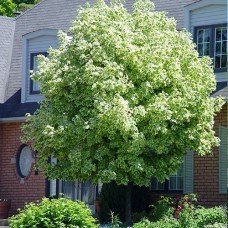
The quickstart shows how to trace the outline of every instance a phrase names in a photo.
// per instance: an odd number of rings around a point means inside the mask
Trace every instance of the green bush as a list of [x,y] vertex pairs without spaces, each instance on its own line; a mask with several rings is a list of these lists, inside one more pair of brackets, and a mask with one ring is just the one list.
[[182,206],[182,209],[179,214],[178,218],[178,222],[180,226],[180,227],[185,228],[198,228],[197,219],[196,217],[195,219],[195,206],[193,204],[185,202]]
[[[205,227],[205,225],[212,225],[216,223],[223,224],[227,224],[227,219],[226,212],[225,208],[220,207],[206,208],[203,207],[196,209],[195,214],[197,221],[198,227]],[[215,226],[213,227],[221,227],[219,226],[213,225]]]
[[12,216],[9,220],[9,226],[12,228],[19,228],[17,227],[26,228],[26,227],[33,228],[41,228],[49,227],[47,228],[56,227],[61,228],[65,227],[74,228],[92,228],[97,227],[95,220],[92,216],[90,208],[82,202],[78,201],[73,201],[69,199],[62,198],[58,199],[52,199],[44,198],[41,202],[36,204],[32,202],[33,203],[26,204],[24,210],[19,210],[19,214]]
[[159,200],[156,204],[151,207],[153,207],[152,218],[153,221],[157,221],[163,219],[163,217],[172,217],[172,216],[174,213],[174,207],[172,205],[174,204],[174,200],[170,197],[167,197],[161,196],[161,200]]
[[134,224],[133,228],[195,228],[226,228],[227,221],[226,208],[221,207],[205,208],[201,206],[195,206],[194,202],[197,200],[195,194],[191,194],[179,198],[173,199],[169,197],[164,197],[153,206],[154,208],[152,215],[152,219],[148,220],[149,217],[143,219],[138,223]]
[[138,212],[132,213],[132,221],[133,223],[137,223],[141,221],[143,218],[149,219],[151,221],[153,219],[153,215],[152,212],[140,211],[142,212]]

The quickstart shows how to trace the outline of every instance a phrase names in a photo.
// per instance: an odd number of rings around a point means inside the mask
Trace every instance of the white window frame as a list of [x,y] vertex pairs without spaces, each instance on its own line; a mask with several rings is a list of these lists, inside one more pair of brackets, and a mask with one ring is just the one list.
[[[27,80],[30,78],[30,74],[29,70],[30,68],[28,65],[29,60],[31,52],[30,54],[29,51],[29,40],[43,36],[52,36],[56,38],[58,33],[58,30],[56,29],[42,29],[23,35],[22,38],[22,76],[21,95],[21,103],[29,102],[35,102],[43,99],[43,96],[39,94],[30,94],[30,80]],[[36,50],[37,53],[46,52],[48,51],[46,50],[42,49],[40,50]]]

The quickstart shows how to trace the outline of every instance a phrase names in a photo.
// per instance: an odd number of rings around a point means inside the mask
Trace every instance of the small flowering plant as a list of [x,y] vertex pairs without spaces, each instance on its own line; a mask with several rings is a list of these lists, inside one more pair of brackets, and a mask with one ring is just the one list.
[[190,213],[194,208],[194,203],[198,201],[197,200],[198,198],[196,194],[190,194],[180,197],[178,197],[178,196],[174,198],[174,217],[178,219],[180,214],[182,210],[188,208],[189,212]]

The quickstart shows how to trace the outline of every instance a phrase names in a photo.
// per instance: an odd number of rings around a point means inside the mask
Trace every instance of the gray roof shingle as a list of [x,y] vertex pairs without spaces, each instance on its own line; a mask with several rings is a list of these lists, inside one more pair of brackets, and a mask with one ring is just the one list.
[[11,59],[13,40],[15,22],[14,18],[11,18],[0,16],[0,103],[4,102],[5,92],[9,74],[9,71]]
[[180,30],[184,28],[184,8],[185,6],[199,1],[200,0],[152,0],[153,3],[154,1],[155,6],[155,10],[168,12],[168,16],[170,17],[174,17],[176,19],[177,23],[177,29]]

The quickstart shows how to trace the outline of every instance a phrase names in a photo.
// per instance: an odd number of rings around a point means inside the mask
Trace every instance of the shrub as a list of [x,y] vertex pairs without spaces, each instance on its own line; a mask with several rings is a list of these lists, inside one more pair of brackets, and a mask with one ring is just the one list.
[[[206,225],[211,225],[217,223],[224,224],[228,223],[227,222],[226,210],[224,208],[220,207],[206,208],[203,207],[196,209],[195,213],[197,220],[198,227],[203,227]],[[221,226],[215,225],[213,226],[215,227],[219,227]]]
[[198,200],[195,194],[191,194],[182,197],[173,199],[169,197],[164,197],[160,200],[154,205],[154,209],[152,215],[153,215],[152,219],[148,220],[149,217],[142,219],[141,222],[136,223],[133,227],[138,228],[164,228],[162,227],[169,228],[226,228],[227,220],[226,212],[226,208],[221,207],[205,208],[201,206],[195,206],[194,202]]
[[167,197],[161,196],[161,200],[159,200],[156,204],[151,207],[153,207],[152,218],[153,221],[157,221],[163,218],[164,217],[172,217],[172,216],[174,212],[174,208],[172,206],[174,203],[173,199],[171,197]]
[[47,228],[56,227],[62,228],[64,227],[79,228],[77,227],[84,228],[92,228],[97,227],[95,220],[92,216],[90,208],[83,202],[77,201],[76,202],[69,199],[62,198],[58,199],[53,199],[43,198],[41,202],[36,204],[32,202],[33,203],[26,204],[23,210],[19,210],[19,214],[12,216],[9,220],[9,226],[12,228],[24,227],[22,228],[31,227],[43,227],[41,228],[49,227]]
[[187,228],[198,228],[197,219],[196,221],[195,214],[195,208],[193,204],[185,202],[184,204],[183,202],[182,209],[181,208],[180,213],[177,219],[178,219],[178,223],[180,224],[180,227]]
[[149,219],[151,221],[153,219],[153,215],[152,212],[140,211],[142,212],[138,212],[132,213],[132,221],[133,223],[137,223],[141,221],[143,218]]

